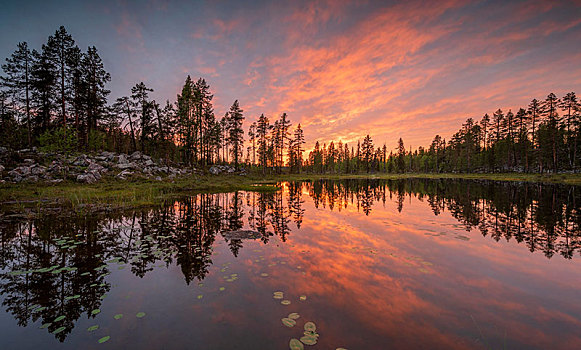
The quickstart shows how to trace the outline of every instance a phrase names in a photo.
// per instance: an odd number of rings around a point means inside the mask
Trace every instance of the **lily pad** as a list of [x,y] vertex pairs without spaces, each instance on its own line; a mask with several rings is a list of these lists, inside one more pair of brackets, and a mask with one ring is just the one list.
[[298,340],[294,338],[292,338],[289,343],[289,348],[292,350],[304,350],[304,345]]
[[144,312],[138,312],[136,315],[137,318],[142,318],[147,314]]
[[315,345],[317,342],[317,337],[314,335],[306,335],[302,337],[301,336],[300,341],[306,345]]
[[87,331],[91,332],[96,330],[100,327],[98,325],[94,325],[89,327],[88,326]]
[[121,319],[123,316],[123,314],[116,314],[115,316],[114,314],[114,319],[117,320]]
[[295,320],[301,317],[300,316],[298,313],[292,313],[288,315],[288,318]]
[[98,340],[98,343],[102,344],[103,343],[107,342],[110,338],[110,336],[106,336],[101,338]]
[[60,327],[56,329],[53,333],[53,334],[57,334],[65,330],[67,328],[65,327]]
[[315,332],[316,330],[316,324],[310,321],[308,322],[306,322],[304,326],[305,331]]
[[291,301],[289,300],[282,300],[281,303],[283,305],[290,305],[291,303]]
[[296,325],[296,321],[294,319],[288,318],[284,318],[281,320],[283,324],[284,325],[290,328],[290,327],[294,327]]

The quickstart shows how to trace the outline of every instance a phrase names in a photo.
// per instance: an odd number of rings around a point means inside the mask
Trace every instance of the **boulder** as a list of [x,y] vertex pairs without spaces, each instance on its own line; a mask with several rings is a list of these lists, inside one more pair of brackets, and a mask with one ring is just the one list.
[[133,162],[129,163],[121,163],[116,165],[116,167],[123,170],[128,169],[134,169],[138,168],[137,164]]
[[89,166],[90,163],[89,162],[86,155],[82,155],[78,157],[73,161],[73,165],[78,166],[84,167]]
[[130,159],[136,161],[141,159],[142,157],[142,156],[141,152],[137,151],[136,151],[130,155]]
[[129,161],[126,155],[124,154],[120,154],[118,158],[118,164],[124,164],[129,163]]
[[212,166],[209,170],[210,174],[217,175],[222,171],[217,167],[215,166]]
[[224,232],[222,234],[225,239],[232,240],[253,239],[258,239],[262,237],[261,233],[257,231],[249,230],[238,230],[234,231],[230,231]]
[[93,174],[89,173],[84,173],[86,174],[81,174],[77,176],[76,181],[77,179],[77,182],[85,183],[89,183],[89,184],[97,182],[97,180]]
[[125,170],[124,170],[118,174],[117,173],[116,178],[120,179],[125,180],[127,176],[129,176],[133,175],[133,173],[127,169]]
[[90,163],[90,164],[87,169],[88,172],[96,172],[100,173],[106,170],[104,167],[97,163]]
[[46,167],[35,164],[34,166],[30,168],[30,173],[33,175],[42,175],[46,173],[47,172],[47,168]]

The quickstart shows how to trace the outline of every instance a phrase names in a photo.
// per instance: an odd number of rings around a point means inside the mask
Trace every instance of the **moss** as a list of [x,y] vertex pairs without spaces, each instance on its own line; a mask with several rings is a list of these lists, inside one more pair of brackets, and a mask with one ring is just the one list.
[[507,173],[509,174],[361,174],[357,175],[309,174],[296,174],[268,175],[254,174],[246,176],[232,175],[193,175],[189,177],[162,181],[144,180],[122,181],[111,178],[107,178],[96,184],[83,184],[68,182],[53,185],[49,184],[0,184],[0,203],[3,210],[12,207],[21,208],[25,207],[62,206],[91,209],[100,208],[125,208],[155,205],[168,198],[186,195],[198,192],[225,192],[238,190],[255,191],[273,191],[278,190],[277,183],[283,181],[300,181],[322,179],[363,179],[367,178],[382,179],[425,178],[444,178],[484,179],[502,181],[537,182],[572,184],[581,184],[581,174],[564,174],[548,175]]

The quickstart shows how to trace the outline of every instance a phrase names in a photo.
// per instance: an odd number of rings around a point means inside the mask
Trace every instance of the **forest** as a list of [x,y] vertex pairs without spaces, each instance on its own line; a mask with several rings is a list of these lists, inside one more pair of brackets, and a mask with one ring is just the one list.
[[30,48],[26,42],[19,42],[15,51],[4,61],[0,83],[0,146],[15,150],[36,147],[48,152],[75,153],[105,151],[124,153],[137,151],[181,165],[203,168],[216,164],[231,164],[238,169],[242,167],[264,174],[299,173],[303,172],[340,174],[379,173],[519,172],[536,173],[578,172],[581,155],[581,106],[573,91],[560,97],[550,92],[545,99],[532,99],[531,103],[515,112],[499,110],[476,119],[468,118],[456,133],[447,139],[437,134],[429,146],[407,149],[402,139],[397,140],[395,149],[374,143],[370,134],[356,143],[348,144],[341,141],[315,142],[314,148],[307,153],[305,149],[305,133],[299,123],[294,128],[286,112],[271,118],[262,114],[244,130],[245,115],[237,99],[223,116],[217,116],[212,102],[213,96],[208,82],[202,78],[195,80],[188,75],[175,101],[157,101],[149,97],[154,90],[141,82],[136,83],[126,95],[111,101],[107,84],[111,79],[95,46],[80,50],[71,34],[62,26],[38,49]]

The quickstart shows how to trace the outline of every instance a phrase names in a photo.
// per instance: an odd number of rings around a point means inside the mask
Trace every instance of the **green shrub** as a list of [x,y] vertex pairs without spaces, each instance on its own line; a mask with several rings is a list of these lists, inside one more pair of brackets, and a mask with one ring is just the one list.
[[48,152],[59,152],[69,154],[75,151],[78,146],[78,142],[77,133],[75,129],[63,127],[58,128],[44,132],[39,138],[40,146],[43,151]]

